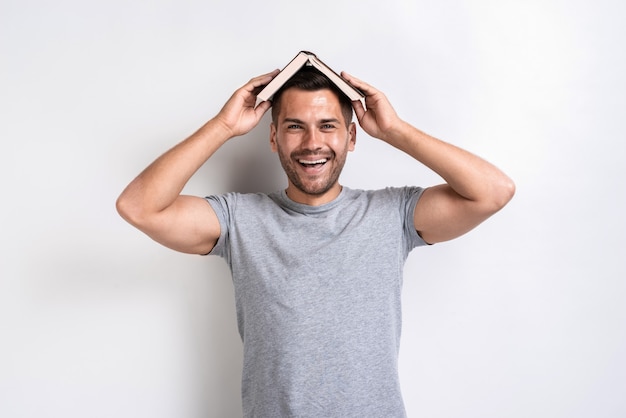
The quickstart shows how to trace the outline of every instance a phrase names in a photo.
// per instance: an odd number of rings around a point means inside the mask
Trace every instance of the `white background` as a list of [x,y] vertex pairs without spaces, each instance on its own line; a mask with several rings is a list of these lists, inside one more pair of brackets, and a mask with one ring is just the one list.
[[[163,248],[121,221],[113,205],[122,188],[151,161],[213,116],[234,90],[253,76],[284,66],[301,48],[312,51],[337,70],[347,70],[384,91],[402,117],[429,133],[477,153],[499,166],[515,180],[518,194],[506,208],[470,234],[455,241],[414,251],[405,271],[403,337],[400,370],[409,417],[564,417],[626,417],[626,284],[625,205],[626,7],[622,1],[491,0],[267,1],[120,0],[88,1],[3,0],[0,6],[0,194],[0,417],[235,417],[241,414],[240,398],[241,344],[236,329],[232,288],[228,270],[222,259],[179,254]],[[202,195],[233,190],[272,190],[286,185],[278,164],[268,145],[268,118],[255,131],[226,145],[191,181],[185,192]],[[364,188],[411,184],[427,186],[441,181],[409,158],[359,131],[356,151],[350,155],[341,183]]]

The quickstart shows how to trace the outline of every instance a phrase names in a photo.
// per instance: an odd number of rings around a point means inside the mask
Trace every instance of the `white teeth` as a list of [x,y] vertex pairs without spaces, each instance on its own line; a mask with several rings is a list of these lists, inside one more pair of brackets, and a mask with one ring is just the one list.
[[328,159],[320,159],[318,160],[311,161],[303,160],[297,160],[302,164],[313,165],[318,164],[322,164],[328,161],[326,160]]

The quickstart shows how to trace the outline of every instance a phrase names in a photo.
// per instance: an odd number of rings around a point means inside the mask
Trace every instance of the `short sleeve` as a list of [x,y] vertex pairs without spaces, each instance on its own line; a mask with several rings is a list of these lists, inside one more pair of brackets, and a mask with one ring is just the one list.
[[228,241],[230,220],[231,219],[232,195],[213,195],[205,197],[205,199],[211,206],[215,212],[219,221],[220,227],[220,236],[215,246],[207,255],[215,255],[223,257],[229,261]]
[[429,245],[419,234],[415,228],[414,219],[415,208],[425,189],[421,187],[403,187],[404,195],[404,229],[406,240],[406,248],[408,252],[419,246]]

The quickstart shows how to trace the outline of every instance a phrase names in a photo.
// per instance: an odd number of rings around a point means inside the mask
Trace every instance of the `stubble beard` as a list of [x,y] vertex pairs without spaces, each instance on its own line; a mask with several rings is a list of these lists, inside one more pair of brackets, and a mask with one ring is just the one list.
[[305,153],[293,153],[290,155],[285,155],[280,148],[280,146],[277,146],[278,155],[282,166],[289,180],[297,189],[306,194],[314,196],[319,196],[324,194],[330,190],[337,183],[346,160],[346,156],[347,152],[339,156],[335,153],[331,151],[331,157],[326,164],[332,164],[330,170],[326,170],[319,176],[315,176],[310,179],[303,178],[298,171],[296,165],[300,164],[297,161],[298,157],[317,155],[313,152]]

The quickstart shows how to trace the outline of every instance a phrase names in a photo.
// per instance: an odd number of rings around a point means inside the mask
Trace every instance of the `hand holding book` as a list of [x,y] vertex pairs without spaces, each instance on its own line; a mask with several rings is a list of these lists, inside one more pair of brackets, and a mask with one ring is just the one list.
[[271,102],[264,102],[255,106],[256,102],[256,92],[271,81],[278,73],[277,69],[272,72],[252,78],[250,81],[234,92],[230,98],[222,108],[215,118],[230,134],[230,137],[243,135],[253,129],[259,122],[264,114],[271,106]]
[[371,136],[389,142],[394,130],[401,126],[403,122],[399,117],[387,98],[385,94],[359,79],[345,72],[341,72],[344,79],[364,93],[365,99],[365,106],[360,100],[352,102],[357,119],[362,129]]

